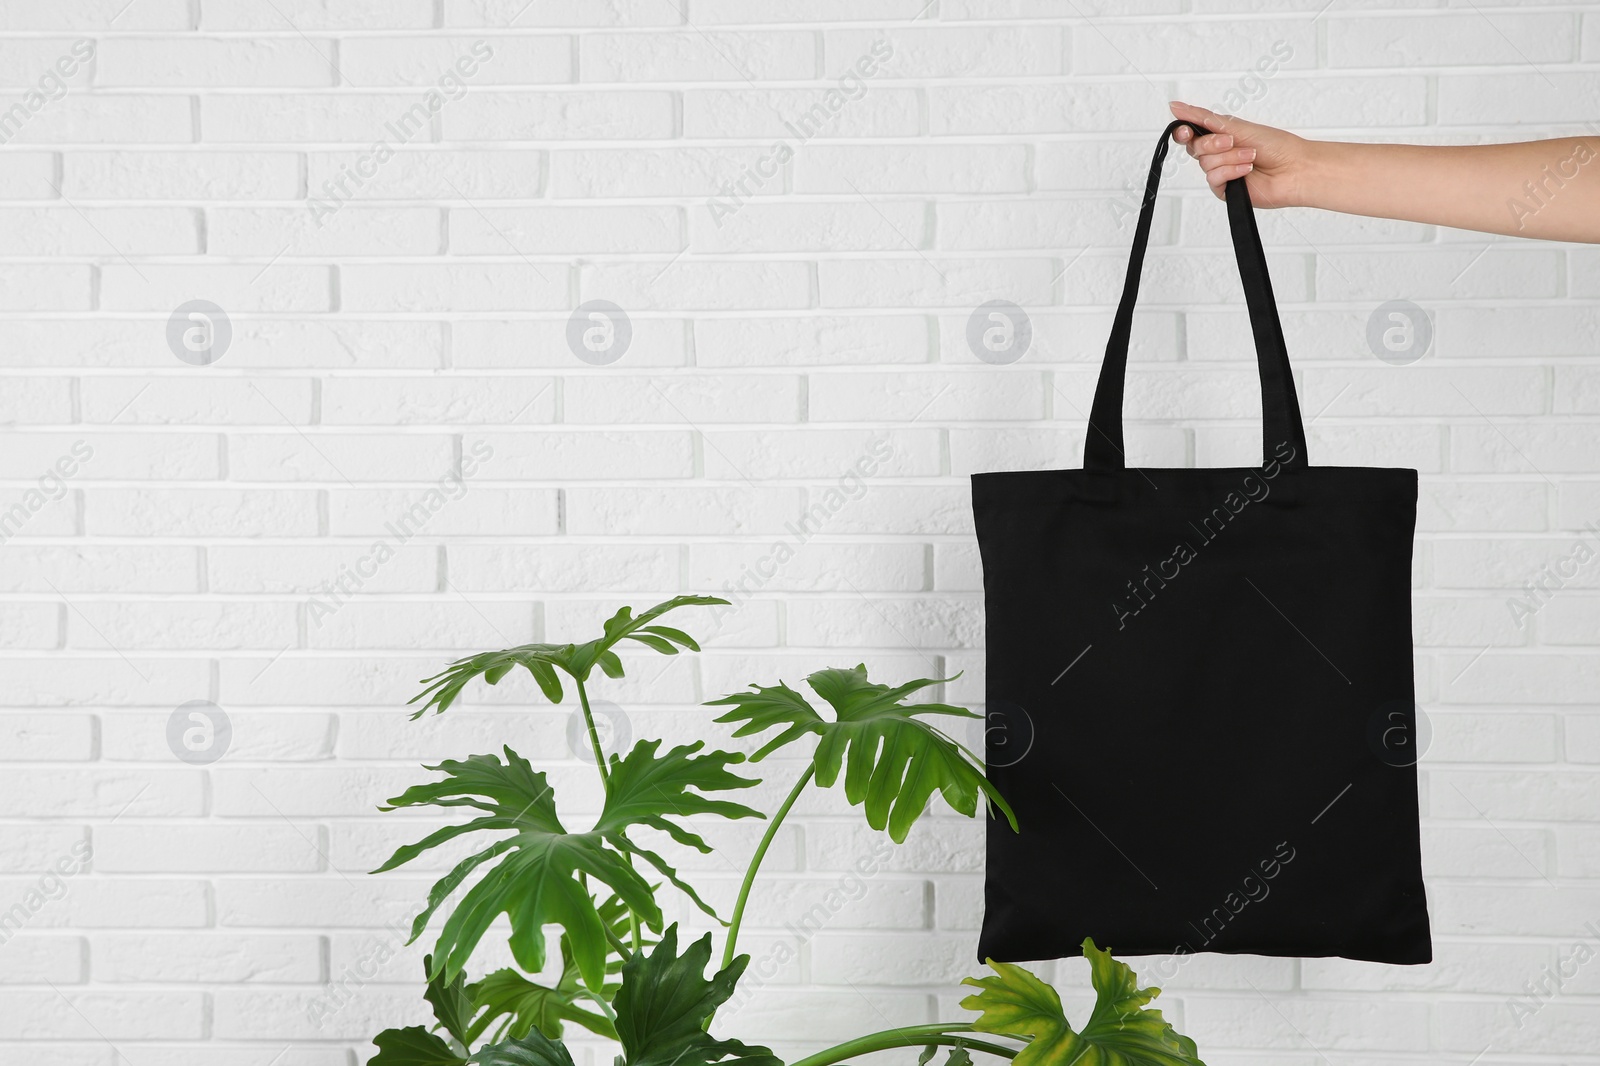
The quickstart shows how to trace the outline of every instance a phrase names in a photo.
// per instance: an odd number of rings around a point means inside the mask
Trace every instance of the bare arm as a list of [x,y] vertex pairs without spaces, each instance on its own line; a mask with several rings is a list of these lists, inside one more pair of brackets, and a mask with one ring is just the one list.
[[1256,207],[1302,206],[1543,240],[1600,243],[1600,137],[1576,137],[1493,145],[1439,146],[1312,141],[1277,129],[1173,101],[1173,116],[1196,122],[1215,132],[1198,140],[1190,129],[1181,128],[1173,135],[1200,162],[1214,191],[1220,196],[1227,180],[1244,176]]

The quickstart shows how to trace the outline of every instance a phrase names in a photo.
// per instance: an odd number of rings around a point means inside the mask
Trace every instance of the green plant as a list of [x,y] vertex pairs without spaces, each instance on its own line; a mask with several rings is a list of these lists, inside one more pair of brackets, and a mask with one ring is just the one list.
[[[626,755],[603,754],[587,688],[596,666],[611,679],[625,676],[618,646],[629,641],[665,655],[700,649],[692,637],[657,620],[682,607],[726,603],[713,597],[680,596],[636,615],[626,607],[605,623],[602,636],[584,644],[533,644],[464,658],[424,683],[417,714],[444,713],[473,679],[496,684],[520,665],[552,702],[562,701],[568,679],[576,692],[605,796],[595,827],[577,834],[564,828],[548,777],[511,749],[428,766],[443,778],[409,788],[385,807],[466,807],[473,815],[399,849],[377,872],[393,869],[440,845],[465,837],[480,846],[434,885],[411,930],[414,942],[438,919],[437,939],[424,967],[435,1024],[380,1032],[371,1066],[573,1066],[562,1037],[570,1024],[620,1044],[617,1066],[785,1066],[769,1049],[711,1035],[715,1012],[730,999],[750,960],[736,948],[752,886],[779,827],[806,788],[842,786],[847,802],[862,807],[868,823],[902,843],[936,792],[958,813],[976,817],[980,798],[1016,828],[1016,816],[985,776],[980,758],[936,726],[940,719],[977,717],[971,710],[939,703],[908,703],[907,698],[942,681],[922,678],[893,687],[870,681],[864,667],[818,670],[805,680],[826,711],[782,682],[712,700],[735,737],[768,736],[748,763],[815,738],[804,769],[772,817],[725,797],[761,782],[730,769],[747,761],[741,753],[706,749],[703,741],[662,750],[661,740],[640,739]],[[969,1066],[973,1052],[1015,1060],[1018,1066],[1201,1066],[1194,1044],[1144,1006],[1159,990],[1137,988],[1132,970],[1085,940],[1098,1002],[1083,1030],[1071,1029],[1055,990],[1018,966],[990,961],[994,975],[965,981],[981,990],[961,1002],[980,1016],[969,1022],[941,1022],[873,1033],[803,1059],[792,1066],[832,1066],[860,1055],[896,1048],[922,1048],[921,1065],[946,1048],[946,1066]],[[698,815],[767,819],[768,827],[748,863],[731,915],[725,922],[664,857],[641,846],[628,834],[641,825],[705,854],[712,849],[685,819]],[[710,978],[711,933],[679,950],[677,925],[666,925],[657,894],[669,884],[725,928],[721,961]],[[503,913],[510,920],[510,950],[517,965],[468,982],[465,968],[490,925]],[[549,964],[545,927],[559,926],[560,977],[551,985],[534,980]]]

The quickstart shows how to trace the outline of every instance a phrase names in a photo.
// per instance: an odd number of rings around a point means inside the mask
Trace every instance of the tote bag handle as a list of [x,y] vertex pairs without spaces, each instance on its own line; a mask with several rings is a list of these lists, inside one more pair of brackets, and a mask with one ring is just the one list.
[[[1293,447],[1293,458],[1278,460],[1288,466],[1306,466],[1306,448],[1304,430],[1276,305],[1245,179],[1237,177],[1226,184],[1226,200],[1231,234],[1254,335],[1262,398],[1264,463],[1283,442]],[[1096,389],[1084,451],[1084,469],[1125,470],[1122,406],[1131,325],[1162,167],[1174,129],[1186,124],[1199,136],[1211,132],[1195,123],[1177,120],[1167,126],[1154,153],[1135,234],[1124,287]]]

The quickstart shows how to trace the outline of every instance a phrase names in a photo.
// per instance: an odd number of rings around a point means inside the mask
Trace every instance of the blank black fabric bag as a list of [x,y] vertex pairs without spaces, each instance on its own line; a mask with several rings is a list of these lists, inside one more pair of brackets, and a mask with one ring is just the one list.
[[986,906],[978,957],[1016,962],[1076,955],[1085,936],[1118,954],[1250,953],[1274,956],[1334,956],[1412,965],[1432,960],[1420,859],[1410,595],[1418,475],[1410,469],[1312,466],[1264,256],[1244,180],[1225,188],[1230,227],[1254,335],[1263,404],[1263,464],[1239,468],[1127,468],[1121,410],[1130,331],[1161,167],[1175,123],[1163,134],[1151,167],[1121,299],[1089,420],[1082,469],[980,473],[971,479],[987,606],[989,776],[1017,813],[1021,833],[991,819],[987,839]]

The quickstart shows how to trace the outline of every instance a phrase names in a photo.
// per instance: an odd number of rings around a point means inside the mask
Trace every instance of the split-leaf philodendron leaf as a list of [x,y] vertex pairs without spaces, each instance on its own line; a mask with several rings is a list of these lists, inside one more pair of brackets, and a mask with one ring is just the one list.
[[669,626],[653,624],[658,617],[683,606],[726,605],[729,601],[717,597],[686,595],[659,604],[634,617],[631,607],[624,607],[605,623],[602,637],[582,644],[529,644],[499,651],[482,653],[455,661],[444,671],[423,681],[426,688],[409,702],[425,701],[412,717],[417,718],[431,710],[441,714],[456,700],[467,683],[480,676],[493,686],[519,665],[528,670],[545,696],[553,703],[560,703],[564,693],[558,670],[585,683],[596,665],[609,677],[618,678],[624,675],[623,665],[613,648],[624,640],[636,642],[663,654],[676,655],[682,649],[699,652],[699,646],[690,635]]
[[713,952],[709,933],[688,947],[680,957],[677,953],[677,925],[667,928],[660,943],[649,953],[637,953],[622,966],[623,982],[615,1001],[616,1029],[625,1054],[617,1060],[620,1066],[782,1066],[782,1062],[765,1047],[747,1045],[735,1039],[717,1039],[705,1030],[706,1021],[732,996],[737,982],[750,960],[742,954],[728,967],[707,980],[704,973]]
[[393,806],[468,806],[483,811],[487,816],[443,827],[417,843],[400,848],[377,872],[393,868],[448,840],[473,832],[511,832],[464,860],[431,889],[427,908],[414,920],[414,940],[449,896],[479,867],[499,858],[465,895],[445,922],[434,955],[433,973],[453,981],[496,916],[507,913],[512,925],[511,947],[518,964],[532,973],[543,969],[546,951],[543,925],[561,924],[570,940],[570,957],[586,986],[601,989],[609,946],[605,923],[579,873],[609,886],[625,906],[651,929],[661,930],[662,916],[651,887],[629,863],[630,854],[650,863],[714,918],[715,913],[663,858],[633,842],[627,831],[638,824],[663,831],[681,843],[709,853],[705,840],[672,820],[697,813],[731,818],[762,817],[755,809],[704,794],[752,787],[760,782],[731,773],[727,766],[744,761],[742,754],[714,751],[700,754],[704,742],[680,746],[658,756],[659,740],[641,740],[625,758],[611,757],[612,776],[601,817],[588,833],[568,833],[558,819],[553,792],[544,775],[507,747],[506,761],[484,754],[429,767],[446,773],[446,780],[415,786],[389,802]]
[[368,1066],[466,1066],[467,1059],[455,1053],[443,1039],[420,1026],[386,1030],[374,1037],[373,1042],[379,1049],[379,1053],[368,1061]]
[[781,732],[763,745],[751,759],[757,762],[776,750],[812,733],[820,737],[812,760],[819,786],[832,787],[843,768],[846,799],[853,805],[864,805],[868,822],[874,829],[888,829],[894,841],[902,843],[934,792],[940,792],[953,809],[968,816],[975,815],[980,793],[1003,813],[1014,829],[1017,821],[1008,804],[988,780],[977,757],[925,719],[934,716],[980,717],[970,710],[939,703],[907,704],[904,699],[923,688],[942,683],[942,679],[919,679],[895,687],[869,682],[864,664],[851,669],[826,669],[807,676],[808,686],[834,710],[834,720],[827,720],[801,695],[781,682],[774,686],[752,685],[753,691],[733,694],[708,704],[733,708],[715,720],[721,723],[740,722],[733,736],[742,737],[781,727]]
[[574,1066],[573,1060],[563,1044],[548,1039],[535,1030],[522,1038],[498,1043],[482,1049],[469,1061],[476,1066]]
[[505,763],[494,755],[477,755],[427,768],[446,773],[445,780],[414,786],[390,801],[390,809],[415,806],[470,807],[485,812],[484,817],[445,826],[416,843],[399,848],[376,872],[387,871],[464,834],[483,831],[511,832],[462,861],[431,888],[427,906],[413,923],[412,940],[420,936],[437,910],[479,868],[497,859],[457,904],[443,926],[433,954],[433,973],[450,982],[461,972],[476,945],[499,913],[508,915],[512,928],[510,944],[516,962],[530,972],[542,971],[546,957],[544,925],[559,924],[571,935],[573,960],[585,983],[593,989],[602,987],[608,946],[605,929],[589,889],[578,879],[579,872],[607,886],[649,927],[660,930],[663,919],[650,886],[598,832],[571,834],[561,824],[546,776],[507,747]]
[[1083,944],[1097,998],[1089,1022],[1077,1033],[1067,1022],[1058,993],[1051,987],[1020,966],[987,960],[998,976],[965,979],[964,983],[982,990],[962,1000],[962,1007],[982,1013],[972,1026],[979,1032],[1005,1035],[1030,1040],[1015,1058],[1015,1066],[1203,1066],[1193,1040],[1174,1031],[1157,1010],[1143,1008],[1159,993],[1158,987],[1139,989],[1133,970],[1087,939]]

